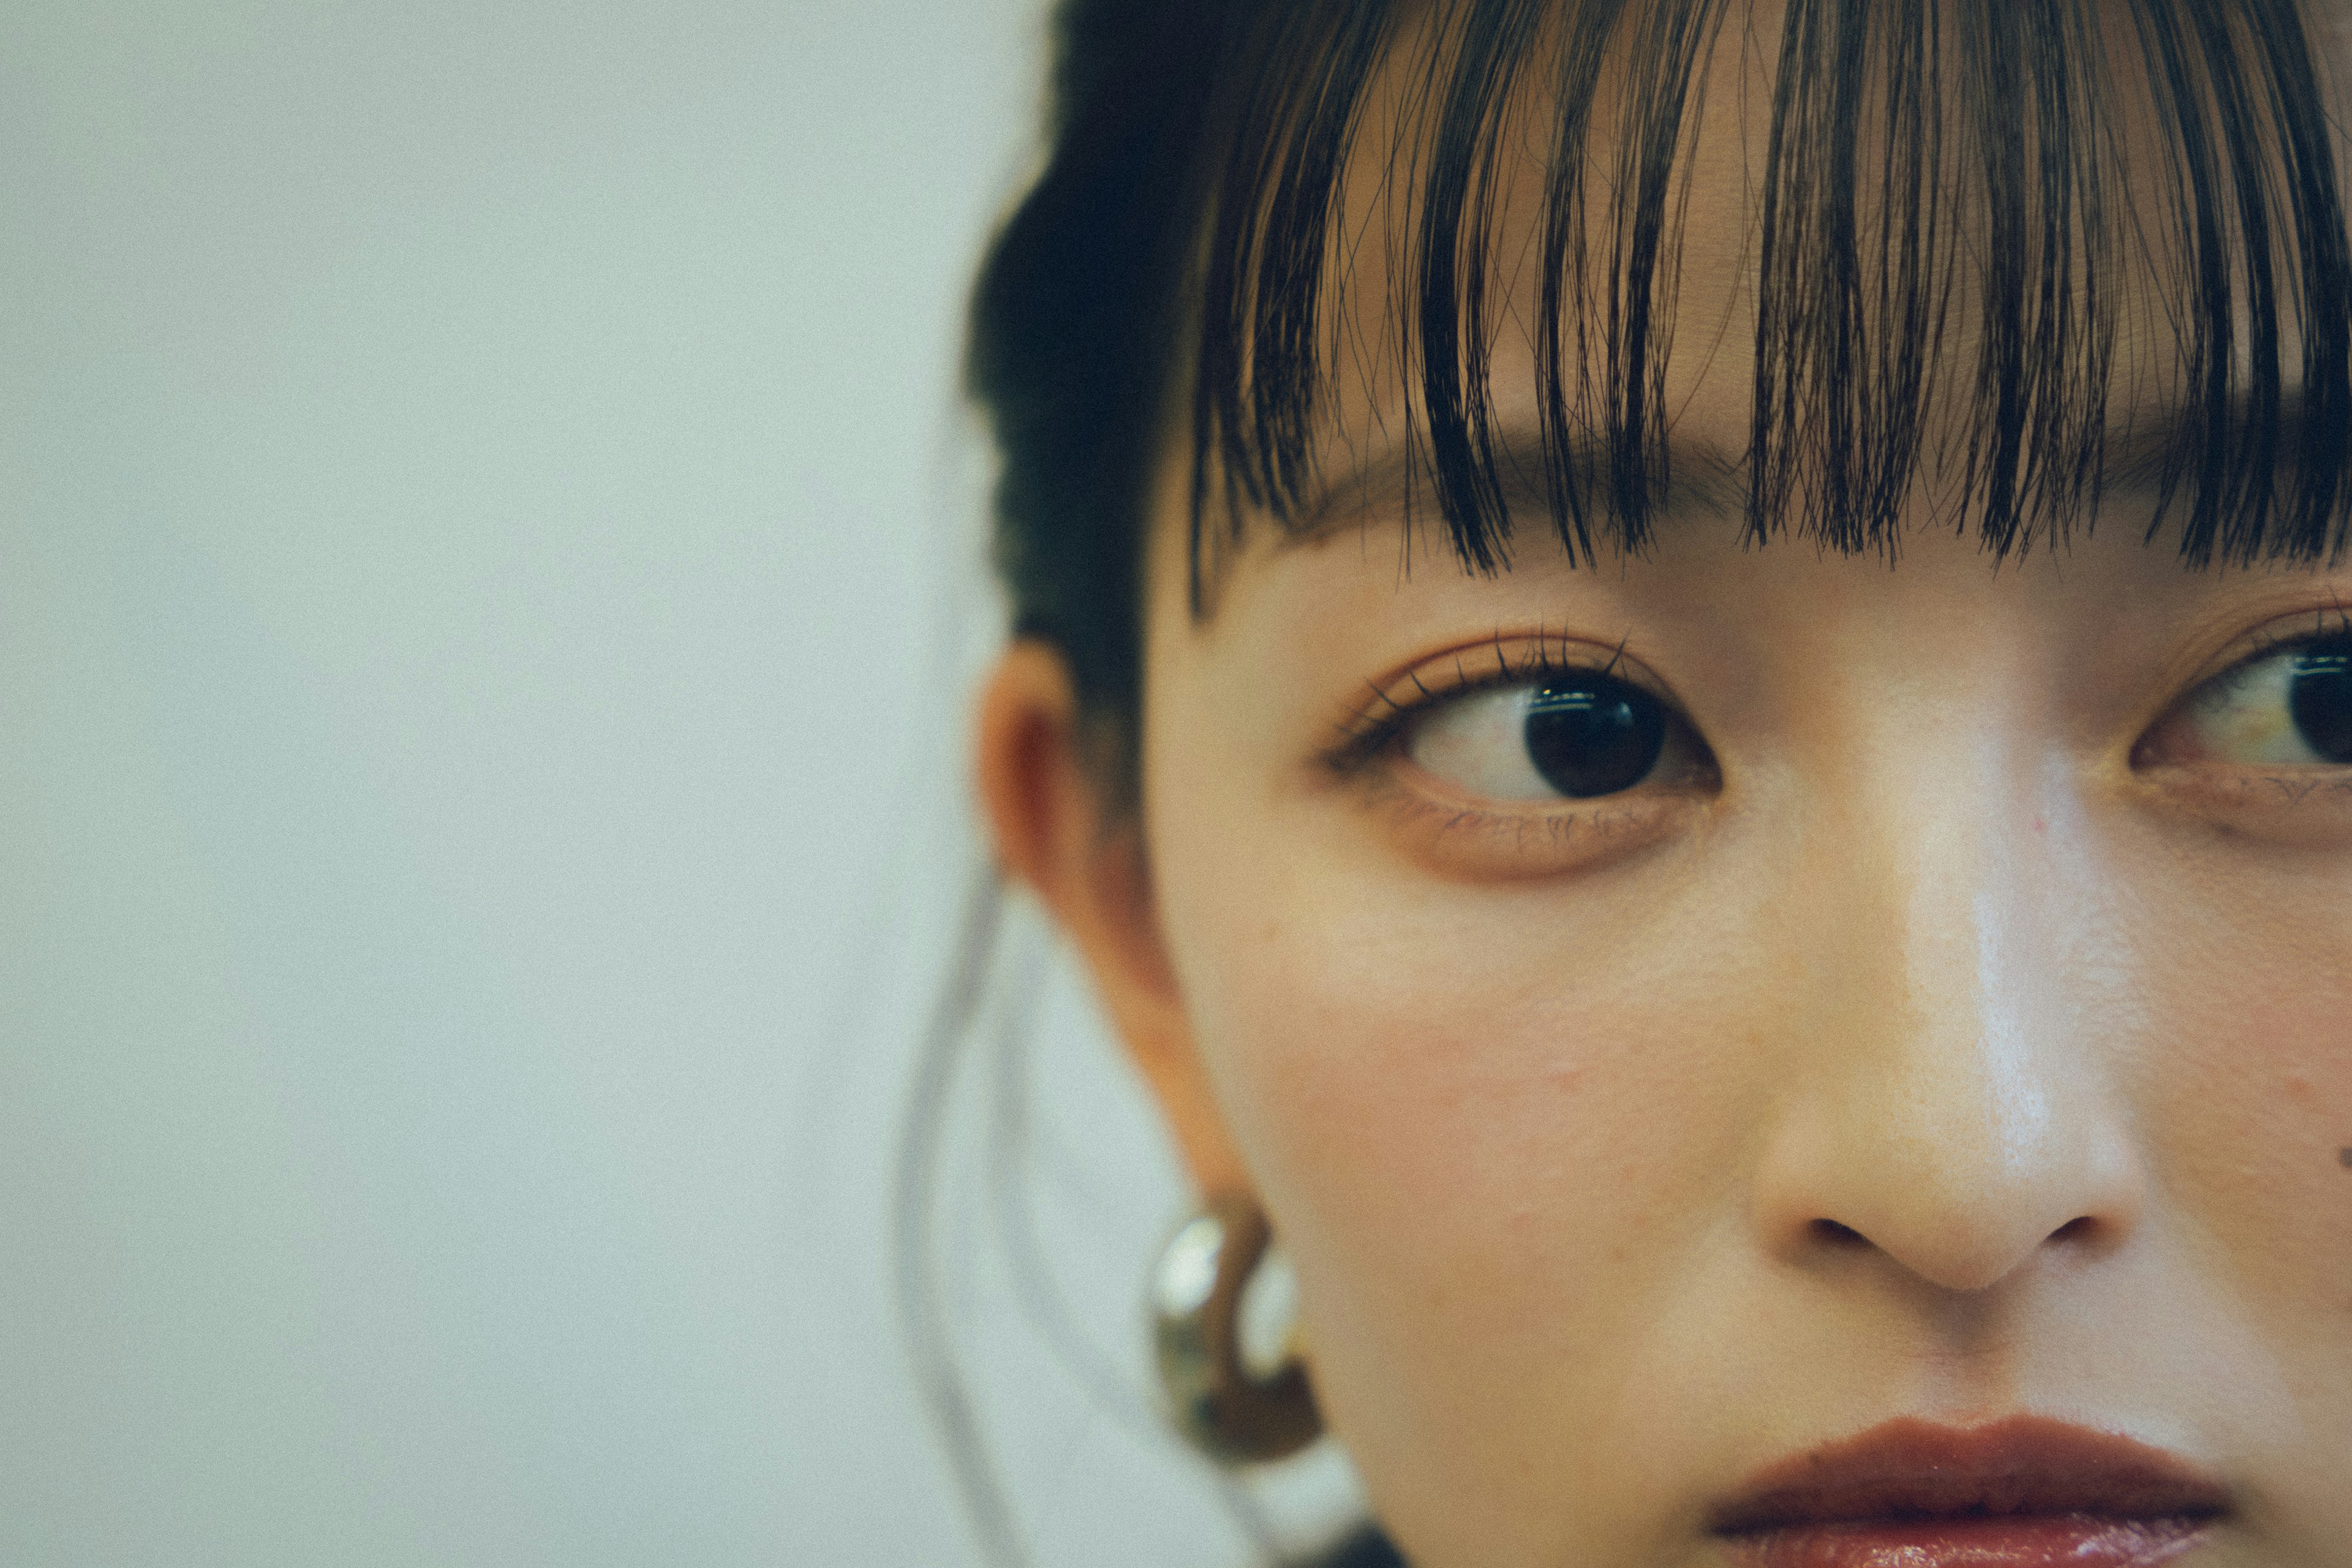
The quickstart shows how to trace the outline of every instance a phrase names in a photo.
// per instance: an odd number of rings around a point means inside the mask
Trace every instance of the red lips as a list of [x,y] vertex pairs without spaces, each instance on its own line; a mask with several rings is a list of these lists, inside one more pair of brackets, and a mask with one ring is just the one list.
[[1768,1467],[1718,1510],[1713,1525],[1738,1563],[1759,1568],[2147,1568],[2190,1551],[2230,1506],[2226,1488],[2175,1458],[2129,1440],[2042,1418],[2019,1417],[1966,1429],[1906,1418]]

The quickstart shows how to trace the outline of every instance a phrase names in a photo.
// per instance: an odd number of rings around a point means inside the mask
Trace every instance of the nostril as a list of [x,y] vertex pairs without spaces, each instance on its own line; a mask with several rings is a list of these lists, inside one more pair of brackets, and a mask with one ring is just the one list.
[[2053,1242],[2080,1242],[2091,1240],[2098,1227],[2096,1221],[2091,1215],[2079,1215],[2053,1232],[2048,1239]]
[[1869,1246],[1867,1239],[1859,1232],[1841,1223],[1822,1218],[1818,1218],[1811,1222],[1811,1228],[1815,1239],[1827,1245],[1843,1248]]

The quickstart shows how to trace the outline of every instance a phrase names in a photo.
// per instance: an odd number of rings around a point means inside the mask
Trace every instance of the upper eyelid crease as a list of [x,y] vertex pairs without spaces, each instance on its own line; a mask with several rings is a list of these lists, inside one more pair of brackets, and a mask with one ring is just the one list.
[[2284,621],[2274,621],[2254,629],[2251,636],[2256,657],[2309,642],[2352,637],[2352,607],[2338,598],[2308,611],[2312,624],[2304,629],[2287,629],[2299,616]]

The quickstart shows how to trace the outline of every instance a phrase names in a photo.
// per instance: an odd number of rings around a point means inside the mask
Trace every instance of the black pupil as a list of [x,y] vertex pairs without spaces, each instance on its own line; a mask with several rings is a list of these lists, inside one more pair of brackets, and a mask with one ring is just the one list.
[[2291,712],[2304,740],[2329,763],[2352,763],[2352,637],[2336,637],[2312,645],[2297,657],[2290,694]]
[[[1548,683],[1536,690],[1525,721],[1525,742],[1532,764],[1549,785],[1570,798],[1590,798],[1619,793],[1640,784],[1654,767],[1663,751],[1666,726],[1661,705],[1640,690],[1612,679],[1594,676]],[[2338,699],[2339,723],[2352,714]]]

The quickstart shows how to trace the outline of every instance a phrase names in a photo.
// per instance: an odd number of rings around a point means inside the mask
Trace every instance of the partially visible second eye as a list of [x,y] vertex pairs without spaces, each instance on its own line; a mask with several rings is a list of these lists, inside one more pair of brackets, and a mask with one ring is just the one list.
[[2175,721],[2179,748],[2194,757],[2250,766],[2352,766],[2352,635],[2316,638],[2251,661],[2217,678],[2194,696]]
[[1411,760],[1429,773],[1475,796],[1501,801],[1584,800],[1624,793],[1653,778],[1669,752],[1675,722],[1662,703],[1635,686],[1605,674],[1570,672],[1442,700],[1412,729],[1406,749]]

